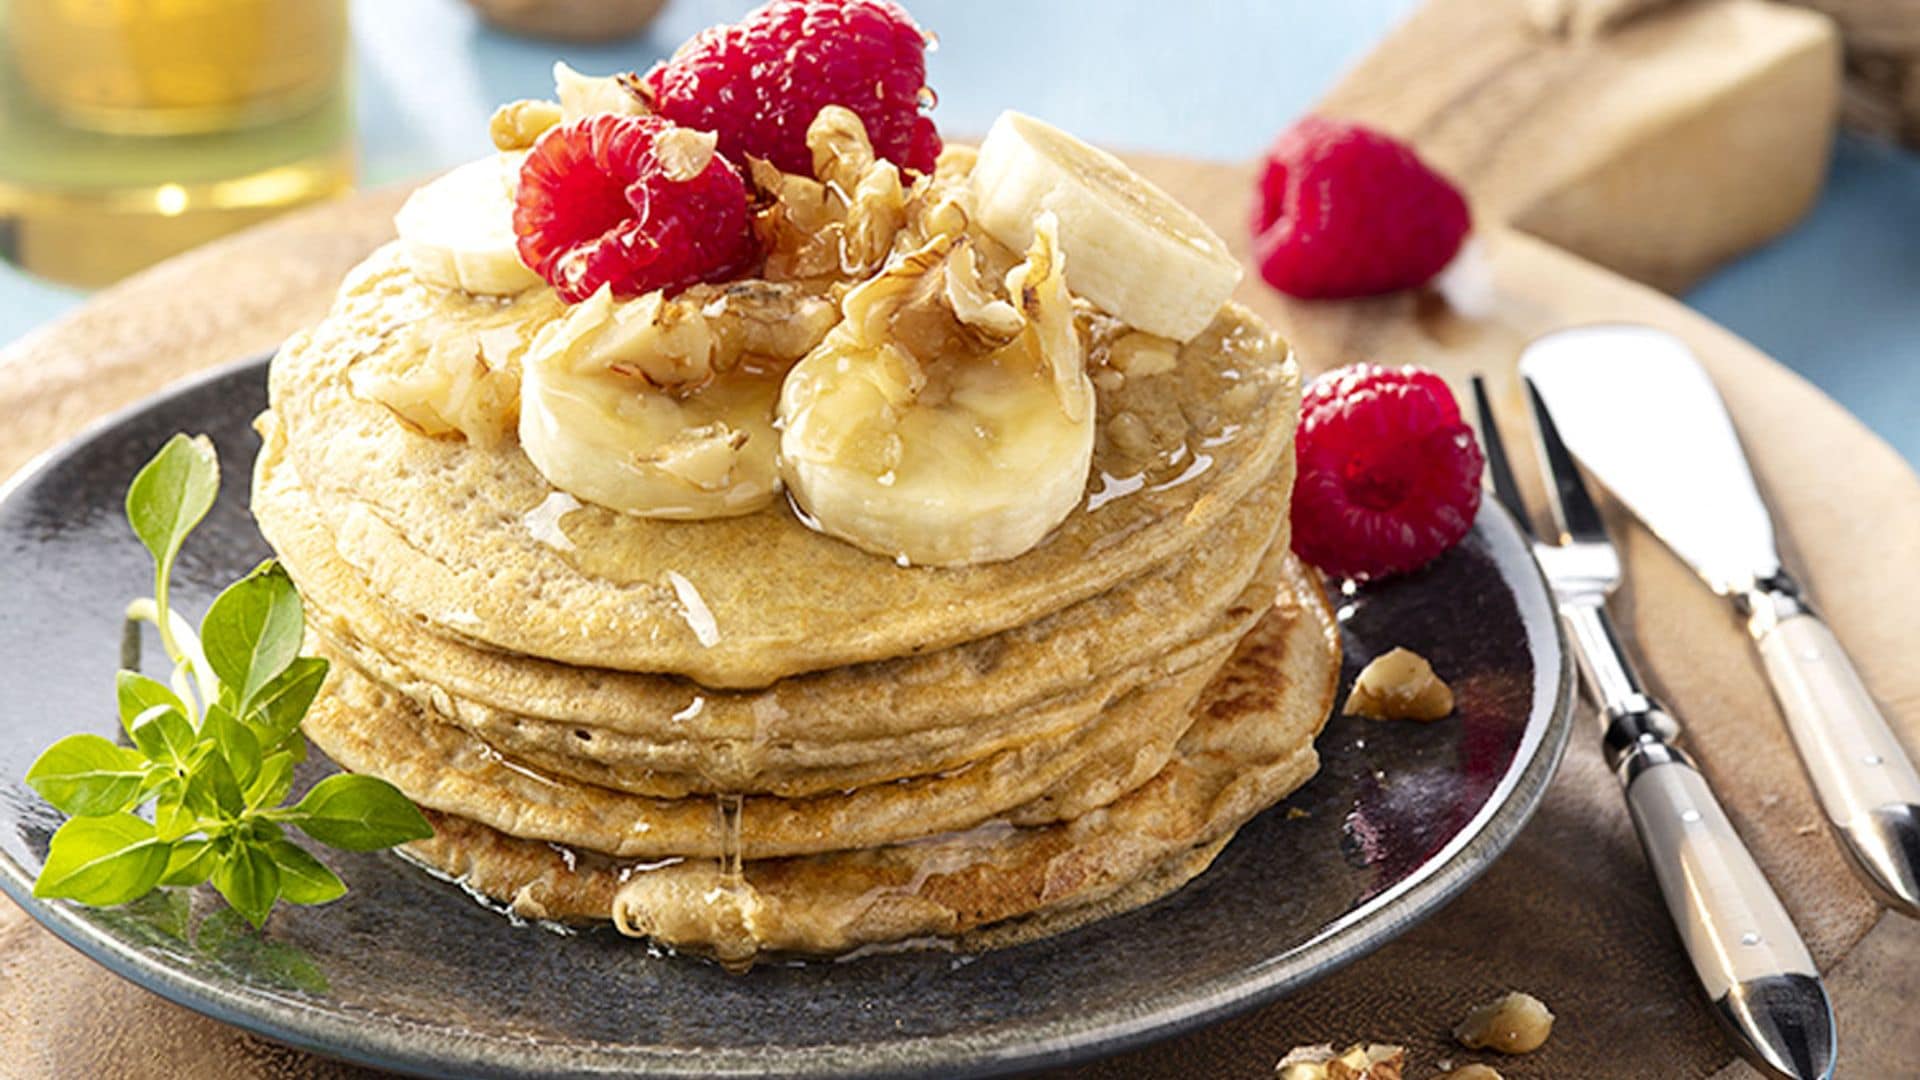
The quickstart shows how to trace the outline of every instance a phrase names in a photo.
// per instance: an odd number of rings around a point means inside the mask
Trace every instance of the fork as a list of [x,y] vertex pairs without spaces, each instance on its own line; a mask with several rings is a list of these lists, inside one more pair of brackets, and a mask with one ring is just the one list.
[[1539,393],[1526,382],[1538,453],[1548,478],[1547,496],[1556,531],[1550,538],[1534,534],[1494,417],[1483,377],[1473,377],[1474,398],[1494,496],[1530,536],[1532,552],[1550,588],[1588,689],[1603,715],[1605,756],[1623,787],[1632,821],[1710,1008],[1744,1055],[1769,1075],[1797,1080],[1831,1077],[1837,1050],[1830,1004],[1814,963],[1789,916],[1690,756],[1677,744],[1682,731],[1677,719],[1648,693],[1607,612],[1606,601],[1622,582],[1621,561],[1590,494]]

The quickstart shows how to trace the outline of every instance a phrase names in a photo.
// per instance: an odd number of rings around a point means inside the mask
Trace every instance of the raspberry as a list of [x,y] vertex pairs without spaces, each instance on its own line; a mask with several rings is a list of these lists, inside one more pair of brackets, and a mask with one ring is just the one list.
[[605,284],[621,297],[726,278],[749,266],[755,257],[747,192],[739,173],[717,152],[697,174],[683,180],[656,150],[656,142],[676,128],[660,118],[597,113],[545,132],[533,146],[521,168],[513,222],[521,258],[572,304],[585,300]]
[[1393,369],[1360,363],[1322,376],[1307,391],[1296,436],[1297,476],[1291,512],[1293,550],[1305,561],[1334,576],[1368,579],[1417,570],[1454,545],[1469,531],[1480,503],[1483,456],[1473,432],[1462,420],[1456,402],[1444,382],[1430,371],[1411,366]]
[[657,113],[683,125],[718,133],[722,151],[740,162],[748,155],[763,158],[789,174],[812,175],[812,157],[805,143],[806,130],[824,106],[838,104],[860,116],[876,154],[906,168],[930,173],[942,144],[930,119],[919,111],[926,81],[925,54],[929,40],[906,13],[888,0],[772,0],[736,24],[717,26],[702,32],[646,75],[643,84]]
[[1254,252],[1262,277],[1277,290],[1301,298],[1329,298],[1371,295],[1425,284],[1454,257],[1470,228],[1469,208],[1457,190],[1402,143],[1364,127],[1308,115],[1282,134],[1269,152],[1259,178],[1254,223]]

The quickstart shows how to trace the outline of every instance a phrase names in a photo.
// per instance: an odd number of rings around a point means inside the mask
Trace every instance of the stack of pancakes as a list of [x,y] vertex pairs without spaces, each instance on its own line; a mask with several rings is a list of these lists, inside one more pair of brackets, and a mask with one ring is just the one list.
[[305,730],[342,767],[387,778],[430,813],[437,835],[410,847],[411,856],[532,918],[613,921],[621,930],[740,963],[765,950],[828,954],[870,943],[939,936],[989,944],[1033,937],[1154,899],[1201,872],[1240,824],[1308,779],[1337,674],[1336,632],[1316,580],[1290,555],[1286,527],[1299,380],[1281,342],[1253,316],[1231,304],[1159,374],[1100,373],[1098,437],[1086,501],[1038,547],[1010,561],[956,568],[904,567],[813,531],[785,502],[747,516],[691,522],[646,520],[582,504],[554,490],[511,441],[493,448],[423,435],[353,390],[357,364],[408,364],[434,340],[462,332],[521,347],[552,313],[551,299],[491,300],[420,284],[390,247],[351,274],[326,321],[291,340],[274,362],[252,509],[305,598],[313,644],[334,672]]

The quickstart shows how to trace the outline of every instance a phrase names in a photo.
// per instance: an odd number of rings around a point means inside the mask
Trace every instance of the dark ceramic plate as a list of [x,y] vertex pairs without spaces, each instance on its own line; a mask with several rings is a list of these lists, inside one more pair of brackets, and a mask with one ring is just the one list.
[[[1159,903],[1049,940],[981,956],[919,951],[759,968],[742,978],[699,960],[660,954],[606,930],[567,935],[509,922],[459,890],[387,855],[326,854],[352,890],[324,908],[281,908],[263,935],[247,934],[208,892],[157,894],[122,909],[97,910],[30,898],[57,816],[20,779],[41,748],[77,729],[116,734],[111,683],[121,659],[124,604],[149,590],[148,560],[121,518],[123,490],[136,469],[175,430],[205,431],[218,443],[224,471],[221,498],[179,562],[177,605],[198,613],[220,586],[269,554],[247,512],[247,481],[257,441],[248,423],[264,404],[263,366],[256,361],[204,377],[106,422],[19,476],[0,505],[0,557],[9,591],[0,621],[0,698],[9,704],[0,746],[0,886],[53,932],[115,972],[182,1004],[297,1046],[395,1069],[474,1076],[991,1074],[1093,1057],[1204,1024],[1282,995],[1393,939],[1461,890],[1507,846],[1539,800],[1567,740],[1571,680],[1544,587],[1511,521],[1489,502],[1466,542],[1421,574],[1336,597],[1352,659],[1404,644],[1429,657],[1456,689],[1459,717],[1425,726],[1334,719],[1319,743],[1325,763],[1312,783],[1244,828],[1205,875]],[[331,766],[310,761],[304,783]]]

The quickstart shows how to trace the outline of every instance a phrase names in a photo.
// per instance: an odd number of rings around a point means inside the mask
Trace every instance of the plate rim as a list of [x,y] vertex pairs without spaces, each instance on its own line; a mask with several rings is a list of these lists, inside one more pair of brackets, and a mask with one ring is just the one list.
[[[1437,912],[1496,862],[1536,812],[1565,754],[1575,712],[1575,675],[1548,587],[1516,522],[1496,501],[1483,499],[1471,531],[1481,536],[1502,580],[1513,587],[1516,606],[1537,666],[1529,715],[1512,763],[1474,817],[1415,872],[1279,960],[1216,978],[1196,989],[984,1036],[955,1034],[907,1039],[879,1048],[842,1045],[714,1051],[562,1044],[563,1061],[537,1043],[466,1036],[387,1016],[372,1025],[259,987],[237,988],[193,977],[158,962],[83,917],[85,909],[36,899],[24,867],[0,851],[0,889],[43,927],[105,969],[174,1003],[272,1040],[336,1059],[423,1076],[458,1074],[487,1077],[732,1076],[848,1077],[913,1075],[996,1076],[1105,1057],[1209,1025],[1276,1000],[1387,944]],[[207,368],[93,420],[68,439],[34,456],[0,484],[0,503],[95,439],[141,413],[216,382],[257,369],[264,379],[271,352]]]

